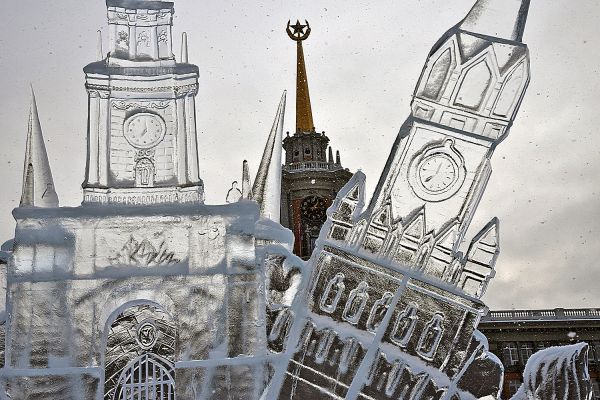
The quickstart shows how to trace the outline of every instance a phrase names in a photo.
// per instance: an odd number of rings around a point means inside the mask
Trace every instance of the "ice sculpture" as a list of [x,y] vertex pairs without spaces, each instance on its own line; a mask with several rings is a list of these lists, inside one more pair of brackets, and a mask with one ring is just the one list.
[[[410,115],[402,127],[370,204],[365,203],[365,175],[358,171],[339,193],[329,210],[314,253],[307,263],[292,254],[293,234],[278,223],[281,197],[281,147],[286,95],[282,96],[253,185],[246,160],[242,165],[241,189],[235,181],[224,205],[204,205],[204,186],[199,176],[195,108],[198,68],[188,62],[187,35],[182,35],[181,61],[176,63],[172,47],[173,2],[140,0],[107,0],[110,38],[106,57],[98,39],[98,60],[85,68],[88,97],[88,150],[82,207],[59,207],[34,96],[30,113],[21,204],[13,213],[17,223],[12,249],[2,246],[2,259],[7,258],[7,314],[0,322],[0,338],[4,339],[0,398],[25,399],[276,399],[459,399],[497,398],[501,390],[503,367],[476,326],[487,310],[481,298],[495,272],[494,265],[499,253],[499,223],[495,218],[474,237],[464,255],[459,248],[491,173],[490,160],[496,146],[507,135],[529,82],[529,56],[522,39],[529,0],[478,0],[464,20],[447,32],[432,50],[416,89]],[[589,398],[585,345],[579,345],[535,354],[527,366],[526,382],[516,398]],[[287,30],[298,43],[299,59],[302,55],[301,40],[311,28],[298,22]],[[312,131],[312,114],[305,112],[298,122]],[[301,85],[301,101],[310,111],[307,85]]]
[[26,153],[23,174],[23,190],[20,203],[20,207],[57,207],[59,203],[58,197],[55,191],[53,179],[44,142],[41,125],[39,118],[36,99],[32,88],[31,108],[30,113],[26,146]]
[[524,372],[524,383],[511,400],[552,399],[587,400],[592,398],[592,390],[588,372],[588,345],[583,343],[566,346],[547,348],[536,353],[529,359]]
[[479,0],[461,23],[450,29],[432,49],[415,91],[411,114],[402,127],[369,206],[365,206],[364,175],[358,172],[339,193],[329,210],[315,250],[307,265],[309,280],[299,294],[303,299],[300,307],[283,308],[268,321],[268,329],[284,314],[289,332],[270,345],[273,351],[282,355],[284,367],[277,368],[268,390],[269,396],[290,399],[310,398],[353,399],[361,398],[448,399],[497,398],[502,390],[503,367],[499,359],[489,352],[486,338],[476,330],[480,319],[488,310],[480,299],[495,273],[494,266],[499,253],[499,222],[495,218],[477,234],[464,255],[459,248],[491,174],[490,160],[496,146],[507,136],[529,83],[529,55],[522,38],[529,6],[529,0]]
[[195,98],[198,90],[198,67],[188,62],[187,35],[182,36],[181,60],[175,61],[172,39],[173,3],[164,1],[106,0],[110,39],[106,54],[99,39],[99,59],[84,68],[88,98],[88,149],[82,207],[59,207],[34,97],[28,131],[21,206],[14,211],[17,227],[7,266],[7,318],[1,329],[6,336],[0,380],[6,395],[13,399],[171,399],[222,398],[226,392],[259,399],[269,376],[264,320],[265,271],[270,256],[265,251],[273,247],[282,257],[291,257],[292,233],[262,215],[275,217],[273,209],[280,193],[281,155],[280,147],[285,100],[283,96],[255,186],[261,204],[247,200],[252,196],[247,162],[243,167],[241,187],[233,187],[226,205],[203,205],[204,189],[198,168]]

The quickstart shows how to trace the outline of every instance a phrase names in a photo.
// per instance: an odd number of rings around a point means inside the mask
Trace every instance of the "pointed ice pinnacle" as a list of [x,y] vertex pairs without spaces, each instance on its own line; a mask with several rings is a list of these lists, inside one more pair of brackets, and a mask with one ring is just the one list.
[[181,52],[181,63],[187,63],[189,62],[188,53],[188,48],[187,33],[183,31],[182,35]]
[[280,221],[281,178],[282,146],[282,136],[284,120],[286,99],[286,90],[282,95],[272,128],[268,138],[252,190],[253,198],[260,204],[261,216],[268,218],[276,222]]
[[329,146],[328,151],[328,162],[329,164],[333,164],[334,163],[333,152],[332,148],[333,147]]
[[471,32],[514,41],[521,42],[527,18],[530,2],[530,0],[478,0],[465,18],[459,25],[460,29]]
[[32,88],[32,94],[31,107],[28,126],[28,132],[26,144],[26,152],[24,165],[23,184],[23,190],[20,203],[20,207],[58,207],[59,203],[55,189],[45,146],[34,93]]
[[242,199],[252,199],[251,185],[249,171],[248,163],[247,160],[244,160],[243,163],[242,185]]
[[97,61],[101,61],[104,59],[103,48],[102,38],[102,34],[101,30],[98,30],[97,33],[98,33],[97,40]]
[[239,189],[237,180],[232,182],[232,186],[228,191],[226,197],[226,203],[235,203],[239,201],[242,197],[242,193]]
[[341,166],[341,159],[339,150],[336,150],[336,160],[335,164]]

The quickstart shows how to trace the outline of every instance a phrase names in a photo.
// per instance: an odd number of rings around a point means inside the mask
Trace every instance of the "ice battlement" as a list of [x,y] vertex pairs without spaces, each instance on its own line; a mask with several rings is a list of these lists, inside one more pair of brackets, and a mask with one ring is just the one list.
[[388,268],[392,268],[420,279],[431,280],[441,287],[451,291],[457,291],[469,297],[479,298],[484,294],[488,284],[495,274],[494,266],[499,253],[498,220],[494,219],[475,236],[465,255],[458,250],[461,227],[459,219],[452,219],[437,232],[427,229],[424,206],[403,218],[392,219],[389,203],[376,210],[364,209],[364,175],[359,171],[354,178],[343,188],[327,213],[328,219],[324,226],[327,235],[319,239],[324,246],[332,246]]

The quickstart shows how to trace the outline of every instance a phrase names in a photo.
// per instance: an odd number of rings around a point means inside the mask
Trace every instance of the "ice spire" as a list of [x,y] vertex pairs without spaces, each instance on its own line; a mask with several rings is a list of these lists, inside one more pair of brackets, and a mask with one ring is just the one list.
[[282,160],[282,137],[286,99],[286,90],[282,95],[272,128],[267,141],[252,190],[253,199],[259,203],[261,212],[261,216],[268,218],[276,222],[280,221],[280,211]]
[[341,165],[341,159],[339,150],[336,150],[336,160],[335,164],[342,166]]
[[25,160],[24,162],[23,189],[20,204],[21,207],[58,207],[59,204],[58,197],[55,191],[52,175],[45,146],[34,93],[32,88],[31,106],[29,118]]
[[465,18],[459,25],[460,29],[471,32],[521,42],[527,18],[530,2],[530,0],[478,0]]
[[287,29],[288,36],[297,43],[297,74],[296,97],[296,132],[314,132],[314,125],[311,106],[308,84],[303,51],[302,42],[307,39],[310,34],[311,29],[307,21],[305,21],[306,25],[302,25],[298,20],[295,25],[290,25],[288,20]]
[[102,34],[101,30],[98,30],[97,33],[98,33],[97,38],[97,61],[101,61],[104,59],[103,48],[102,38]]
[[188,52],[188,48],[187,33],[183,31],[182,35],[181,52],[181,63],[188,63],[189,61]]
[[243,160],[242,185],[242,198],[245,199],[252,199],[251,185],[249,171],[248,163],[247,160]]
[[329,146],[328,151],[328,163],[333,164],[334,162],[333,154],[333,150],[331,146]]

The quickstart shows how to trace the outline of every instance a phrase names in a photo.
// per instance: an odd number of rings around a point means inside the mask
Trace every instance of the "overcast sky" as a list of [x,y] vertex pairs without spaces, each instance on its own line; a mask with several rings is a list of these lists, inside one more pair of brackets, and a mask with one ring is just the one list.
[[[343,164],[352,170],[361,169],[367,174],[368,189],[372,192],[400,125],[409,113],[410,98],[428,52],[440,35],[466,14],[475,0],[271,1],[176,0],[174,40],[178,49],[182,31],[188,31],[190,61],[200,66],[200,91],[197,101],[200,164],[209,203],[222,203],[231,181],[239,178],[244,157],[255,172],[282,90],[289,89],[286,130],[294,131],[295,46],[284,31],[288,19],[309,19],[313,33],[304,44],[315,125],[329,136],[333,147],[340,150]],[[529,45],[532,58],[532,81],[510,136],[500,145],[492,160],[494,172],[472,226],[472,235],[495,215],[501,219],[501,255],[497,264],[497,275],[484,299],[492,309],[510,308],[600,307],[599,273],[600,243],[600,163],[598,94],[600,90],[600,3],[596,0],[532,0],[524,41]],[[104,0],[4,0],[0,33],[0,76],[2,91],[0,114],[0,178],[3,186],[0,198],[0,242],[11,238],[15,227],[10,211],[19,204],[29,102],[29,82],[35,86],[43,130],[61,206],[79,206],[85,165],[87,103],[82,67],[96,58],[96,30],[101,28],[107,40],[106,15]]]

